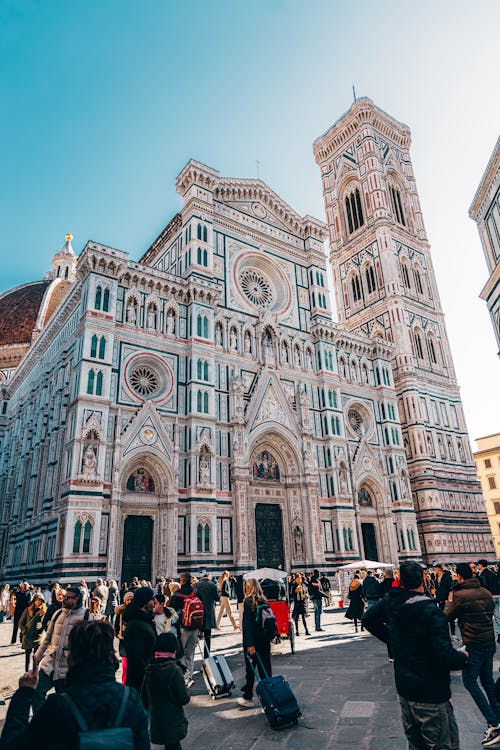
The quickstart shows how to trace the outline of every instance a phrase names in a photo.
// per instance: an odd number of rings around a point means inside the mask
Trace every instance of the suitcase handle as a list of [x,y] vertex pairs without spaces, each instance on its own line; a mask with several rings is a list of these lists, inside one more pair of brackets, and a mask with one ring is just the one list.
[[[246,650],[245,655],[254,673],[254,674],[258,684],[261,680],[257,673],[257,671],[250,656]],[[258,661],[259,665],[261,668],[265,679],[270,679],[260,657],[256,650],[255,656]]]

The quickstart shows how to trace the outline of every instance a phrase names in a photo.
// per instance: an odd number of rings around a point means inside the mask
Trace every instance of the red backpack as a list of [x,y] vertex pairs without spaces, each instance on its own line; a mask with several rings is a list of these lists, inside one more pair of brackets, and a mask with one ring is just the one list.
[[181,614],[181,627],[187,630],[202,630],[204,621],[204,609],[202,601],[193,593],[192,595],[176,594],[183,598],[184,602]]

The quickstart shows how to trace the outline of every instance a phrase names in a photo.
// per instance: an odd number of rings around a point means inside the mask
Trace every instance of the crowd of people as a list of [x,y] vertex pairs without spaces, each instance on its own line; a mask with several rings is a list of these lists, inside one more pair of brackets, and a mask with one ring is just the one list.
[[[0,591],[0,620],[12,620],[12,645],[19,641],[25,653],[25,672],[11,701],[0,743],[0,749],[24,746],[36,741],[37,748],[76,748],[83,724],[91,732],[128,730],[129,748],[149,748],[150,741],[169,750],[179,750],[181,740],[187,735],[187,722],[183,707],[189,702],[193,679],[195,651],[199,640],[203,641],[205,658],[210,655],[212,631],[219,630],[225,616],[235,631],[241,630],[243,649],[247,655],[245,683],[238,703],[243,709],[253,706],[254,667],[261,676],[272,676],[271,641],[274,633],[265,622],[267,613],[272,618],[267,599],[289,598],[296,628],[300,617],[306,634],[309,602],[313,605],[316,631],[320,631],[322,602],[329,599],[330,581],[316,569],[308,575],[297,572],[281,582],[248,580],[225,571],[216,579],[204,571],[198,579],[187,572],[181,573],[178,581],[161,577],[153,587],[150,582],[135,578],[119,587],[115,581],[98,579],[91,588],[84,581],[64,587],[56,583],[38,587],[23,581],[12,590],[7,583]],[[60,713],[63,718],[64,739],[54,733],[54,716]],[[234,617],[231,603],[237,599],[238,623]],[[121,686],[114,678],[121,661]],[[118,658],[115,649],[115,638],[118,643]]]

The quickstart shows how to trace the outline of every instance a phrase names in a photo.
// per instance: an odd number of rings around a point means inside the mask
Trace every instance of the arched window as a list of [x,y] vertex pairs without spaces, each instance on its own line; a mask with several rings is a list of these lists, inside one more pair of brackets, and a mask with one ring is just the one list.
[[429,336],[427,340],[430,359],[430,360],[433,364],[437,364],[437,360],[435,347],[433,342],[432,337]]
[[360,280],[358,275],[354,274],[351,279],[351,283],[353,302],[355,303],[361,300],[362,296]]
[[203,336],[204,338],[208,338],[209,336],[209,332],[208,317],[206,316],[204,316],[203,321]]
[[414,331],[415,344],[416,352],[418,359],[424,360],[423,353],[422,340],[420,335],[418,331]]
[[209,399],[208,392],[205,392],[203,397],[204,407],[204,413],[207,413],[208,415],[209,409]]
[[415,268],[414,271],[415,284],[416,288],[418,294],[423,295],[423,287],[421,277],[419,270]]
[[348,225],[349,233],[352,233],[364,224],[364,220],[359,189],[357,188],[352,192],[346,196],[345,200],[346,216]]
[[202,251],[201,247],[198,247],[197,252],[197,261],[198,265],[201,265],[202,263]]
[[103,374],[101,370],[100,369],[97,373],[96,382],[96,393],[97,397],[102,395],[103,385]]
[[74,554],[78,554],[80,551],[80,544],[82,528],[82,523],[78,520],[75,524],[74,530],[73,551]]
[[109,307],[110,295],[109,289],[105,288],[107,289],[104,289],[103,300],[103,309],[104,313],[109,311]]
[[205,225],[203,228],[203,241],[207,243],[208,237],[207,227]]
[[197,525],[197,552],[210,552],[210,527],[208,522],[202,522]]
[[90,551],[90,547],[91,533],[92,525],[88,519],[84,526],[83,543],[82,552],[88,554]]
[[200,414],[202,411],[202,394],[201,390],[198,390],[197,393],[197,410]]
[[367,289],[369,294],[370,294],[376,291],[376,283],[374,271],[373,267],[371,264],[366,267],[365,275],[366,277]]
[[208,381],[209,379],[209,366],[207,361],[205,361],[203,367],[203,372],[204,380]]
[[409,272],[406,263],[402,263],[402,273],[403,281],[405,288],[409,289],[411,288],[410,281]]
[[201,224],[198,224],[197,227],[197,239],[200,240],[202,239],[202,228]]
[[347,531],[348,545],[349,552],[353,550],[353,542],[352,529],[349,527]]
[[99,344],[99,356],[100,360],[105,358],[106,340],[104,336],[103,335],[100,339]]
[[364,362],[361,367],[362,381],[364,384],[368,384],[369,380],[368,370],[367,366]]
[[97,356],[97,351],[98,339],[97,335],[94,334],[91,339],[91,343],[90,356],[94,358]]
[[94,390],[95,373],[94,370],[90,370],[88,374],[87,389],[87,394],[93,394]]
[[197,334],[200,338],[202,335],[202,317],[203,316],[199,315],[197,317]]
[[65,279],[67,279],[69,274],[69,268],[70,267],[66,266],[64,276]]
[[203,264],[206,268],[208,265],[208,252],[205,248],[203,251]]
[[101,286],[97,286],[96,291],[95,298],[95,302],[94,306],[96,310],[100,310],[101,308],[102,296],[102,290]]
[[390,186],[389,188],[391,200],[393,215],[396,221],[401,225],[406,226],[402,203],[401,199],[400,192],[396,187]]

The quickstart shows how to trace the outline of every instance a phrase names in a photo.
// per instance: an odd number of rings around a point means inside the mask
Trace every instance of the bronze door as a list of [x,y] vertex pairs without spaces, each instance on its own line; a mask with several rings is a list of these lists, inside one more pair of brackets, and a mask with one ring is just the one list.
[[130,582],[135,575],[140,579],[151,580],[152,541],[153,533],[153,519],[148,516],[128,516],[125,520],[124,528],[122,570],[122,581]]
[[282,514],[280,506],[275,504],[257,504],[255,510],[256,543],[257,553],[257,568],[268,567],[277,568],[280,566],[284,568],[284,555],[282,521]]
[[375,561],[379,561],[376,538],[375,527],[373,523],[361,523],[363,542],[364,552],[364,559]]

